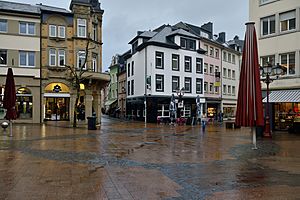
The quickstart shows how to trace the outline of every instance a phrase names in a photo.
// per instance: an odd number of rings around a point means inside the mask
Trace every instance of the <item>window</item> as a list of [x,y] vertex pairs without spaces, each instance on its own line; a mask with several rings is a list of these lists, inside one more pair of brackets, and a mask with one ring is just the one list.
[[180,87],[180,83],[179,85],[180,81],[179,83],[180,78],[177,76],[172,76],[172,92],[176,92],[176,89],[177,91]]
[[164,56],[163,52],[155,52],[156,67],[156,68],[161,69],[165,68],[164,67]]
[[92,63],[92,71],[95,72],[96,72],[97,66],[97,56],[93,56]]
[[132,61],[132,66],[131,64],[132,67],[131,74],[133,77],[134,73],[134,61]]
[[219,72],[219,66],[215,66],[215,72]]
[[236,60],[234,59],[236,59],[234,54],[233,56],[232,54],[232,63],[235,64],[236,62]]
[[204,82],[204,92],[207,93],[208,91],[208,83],[206,82]]
[[261,19],[261,33],[263,36],[275,33],[275,15],[267,17]]
[[128,97],[130,94],[130,81],[128,81],[128,85],[127,90],[128,94],[127,92]]
[[172,55],[172,70],[177,71],[179,71],[179,55],[173,54]]
[[215,57],[218,58],[219,58],[219,49],[215,49]]
[[131,95],[134,95],[134,80],[131,80]]
[[212,56],[214,56],[214,48],[212,47],[210,47],[210,51],[209,55]]
[[228,69],[228,77],[230,80],[231,76],[231,69]]
[[192,71],[191,67],[192,63],[192,58],[188,56],[185,56],[185,72],[191,72]]
[[285,12],[286,13],[281,13],[279,17],[280,21],[280,30],[283,31],[293,30],[296,29],[296,12],[294,9],[293,11]]
[[79,51],[77,54],[77,68],[81,70],[86,70],[86,63],[85,58],[86,60],[86,55],[85,51]]
[[202,66],[203,61],[202,58],[196,58],[196,73],[201,73],[202,75],[203,71]]
[[20,66],[27,66],[34,67],[35,65],[35,52],[20,51],[19,54],[20,62]]
[[191,93],[192,91],[192,86],[191,88],[192,84],[192,79],[189,77],[185,77],[184,82],[184,88],[186,93]]
[[156,74],[156,91],[159,92],[163,92],[164,90],[164,75],[160,75]]
[[58,65],[61,66],[65,66],[65,50],[58,50]]
[[196,50],[196,41],[194,40],[183,38],[181,38],[180,41],[180,45],[183,49],[192,50]]
[[34,35],[35,33],[35,23],[24,22],[20,22],[19,25],[19,33],[21,34]]
[[93,36],[92,34],[93,38],[91,38],[95,41],[97,41],[97,24],[93,24]]
[[214,74],[214,66],[212,65],[210,65],[209,72],[211,75]]
[[204,47],[205,52],[206,50],[205,54],[208,55],[208,45],[205,44]]
[[7,50],[1,50],[0,48],[0,65],[7,65]]
[[235,86],[232,86],[232,95],[235,96],[236,94],[235,90]]
[[283,74],[286,75],[294,75],[295,73],[295,52],[291,53],[283,54],[280,54],[280,62],[283,67],[284,67],[283,70]]
[[236,77],[235,76],[235,70],[232,70],[232,79],[236,80],[235,79]]
[[196,78],[196,93],[198,94],[202,94],[203,93],[202,90],[203,80],[200,78]]
[[227,61],[227,53],[225,52],[223,52],[223,61]]
[[204,73],[207,74],[208,70],[208,64],[206,63],[204,63]]
[[86,37],[86,19],[77,19],[77,36],[80,37]]
[[56,66],[56,50],[54,49],[50,49],[49,52],[49,65],[52,66]]
[[228,53],[228,62],[232,63],[231,62],[231,55],[232,54]]
[[0,32],[7,32],[7,20],[0,19]]
[[214,88],[216,94],[220,93],[219,92],[219,88],[220,87],[216,86]]
[[127,72],[129,78],[130,76],[130,63],[128,63],[128,67],[127,70],[128,68]]
[[223,85],[223,94],[227,95],[226,94],[226,87],[227,89],[226,85]]
[[58,37],[61,38],[65,38],[65,27],[63,26],[58,26]]
[[56,37],[56,26],[54,25],[49,25],[49,36],[52,37]]
[[157,116],[162,117],[168,117],[170,116],[169,109],[169,104],[158,104],[157,113],[158,111]]
[[268,63],[272,65],[275,65],[275,55],[271,55],[267,56],[261,57],[261,65],[263,66],[267,66],[268,64]]
[[229,96],[231,93],[231,87],[232,86],[228,85],[228,92]]
[[223,77],[226,78],[227,74],[227,69],[225,68],[223,68]]
[[209,92],[212,93],[214,92],[214,88],[213,83],[210,83],[209,86]]

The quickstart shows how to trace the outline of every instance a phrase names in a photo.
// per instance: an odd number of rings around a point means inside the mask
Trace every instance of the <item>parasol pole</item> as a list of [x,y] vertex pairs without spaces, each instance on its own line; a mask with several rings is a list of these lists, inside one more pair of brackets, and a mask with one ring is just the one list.
[[10,137],[13,137],[12,130],[12,120],[9,120],[10,128]]
[[254,145],[252,149],[255,150],[257,150],[258,149],[256,145],[256,132],[255,132],[253,127],[251,127],[251,131],[253,139],[253,145]]

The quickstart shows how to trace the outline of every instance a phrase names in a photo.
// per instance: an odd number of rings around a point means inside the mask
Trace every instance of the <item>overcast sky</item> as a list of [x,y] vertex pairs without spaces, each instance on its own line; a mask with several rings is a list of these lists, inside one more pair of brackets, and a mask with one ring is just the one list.
[[[181,21],[199,26],[210,21],[214,23],[214,34],[217,34],[222,31],[226,32],[226,40],[232,39],[236,35],[240,36],[240,38],[244,38],[245,24],[248,20],[248,0],[100,0],[101,7],[104,11],[103,24],[103,70],[106,70],[110,64],[112,56],[116,54],[116,53],[121,54],[130,49],[128,42],[136,36],[136,32],[142,30],[151,30],[163,24],[175,24]],[[11,1],[34,4],[41,3],[54,6],[67,8],[68,10],[71,0],[13,0]]]

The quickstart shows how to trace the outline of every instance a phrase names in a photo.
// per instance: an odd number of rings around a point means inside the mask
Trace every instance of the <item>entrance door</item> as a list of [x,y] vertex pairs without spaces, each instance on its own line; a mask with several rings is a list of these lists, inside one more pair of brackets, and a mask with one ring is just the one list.
[[69,119],[69,108],[70,98],[66,97],[46,97],[45,112],[45,120],[56,121],[68,121]]

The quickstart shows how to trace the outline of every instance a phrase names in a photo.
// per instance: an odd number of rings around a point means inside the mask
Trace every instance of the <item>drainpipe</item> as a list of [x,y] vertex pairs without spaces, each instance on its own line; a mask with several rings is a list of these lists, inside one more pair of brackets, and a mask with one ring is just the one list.
[[43,106],[42,91],[43,91],[42,84],[42,13],[41,11],[40,20],[40,125],[43,121],[42,118],[43,116],[42,117]]
[[144,79],[145,83],[145,88],[144,101],[145,117],[145,126],[147,123],[147,46],[145,49],[145,81]]

